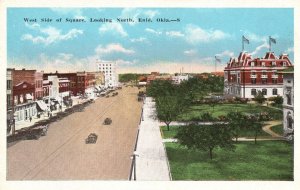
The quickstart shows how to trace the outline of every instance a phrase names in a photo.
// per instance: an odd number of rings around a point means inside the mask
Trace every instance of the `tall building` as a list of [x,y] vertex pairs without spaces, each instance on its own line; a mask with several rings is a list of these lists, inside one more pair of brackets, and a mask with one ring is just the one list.
[[283,102],[283,122],[284,136],[289,140],[293,140],[294,136],[294,73],[293,68],[288,68],[290,69],[285,70],[282,72],[283,76]]
[[224,94],[228,96],[234,96],[244,98],[254,98],[258,91],[261,91],[264,95],[267,98],[278,95],[283,96],[283,78],[280,72],[281,71],[289,67],[292,67],[292,63],[289,59],[287,54],[283,54],[278,57],[272,52],[267,52],[263,58],[252,58],[250,54],[246,52],[241,52],[238,58],[232,58],[231,57],[224,70]]
[[104,73],[105,86],[108,87],[114,87],[118,86],[119,82],[118,81],[117,66],[116,62],[108,61],[103,61],[97,60],[96,63],[99,71]]

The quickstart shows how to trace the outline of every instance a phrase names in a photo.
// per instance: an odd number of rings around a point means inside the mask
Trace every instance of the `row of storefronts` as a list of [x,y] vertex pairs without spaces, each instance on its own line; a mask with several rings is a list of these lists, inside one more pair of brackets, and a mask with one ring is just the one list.
[[[72,106],[73,102],[72,101],[71,96],[84,96],[90,98],[95,98],[94,92],[96,91],[96,87],[103,85],[102,81],[104,81],[102,73],[93,72],[61,73],[45,73],[34,70],[25,70],[7,69],[7,133],[11,132],[12,128],[17,122],[30,121],[34,117],[39,117],[43,114],[49,114],[54,110],[58,110],[64,107]],[[96,77],[98,77],[96,81]]]

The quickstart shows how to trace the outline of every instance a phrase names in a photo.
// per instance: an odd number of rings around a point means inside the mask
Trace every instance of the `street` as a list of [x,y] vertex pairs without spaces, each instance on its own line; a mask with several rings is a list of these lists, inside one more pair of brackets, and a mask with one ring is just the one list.
[[[86,107],[83,112],[76,112],[50,125],[47,136],[42,137],[38,140],[25,140],[17,143],[7,149],[7,180],[97,180],[127,180],[129,175],[131,162],[130,156],[132,155],[141,111],[142,103],[138,102],[137,97],[138,89],[133,87],[128,87],[118,91],[118,96],[106,98],[105,97],[99,98],[93,103]],[[85,144],[85,140],[90,133],[96,133],[98,137],[96,144]],[[103,120],[108,117],[112,119],[112,125],[103,125]]]

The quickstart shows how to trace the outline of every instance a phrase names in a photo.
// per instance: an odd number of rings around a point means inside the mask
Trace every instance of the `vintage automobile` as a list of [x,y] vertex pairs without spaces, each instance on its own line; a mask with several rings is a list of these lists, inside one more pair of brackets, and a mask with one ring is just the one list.
[[111,95],[114,96],[118,95],[118,92],[115,92]]
[[92,133],[85,139],[85,143],[88,144],[95,144],[97,140],[98,136],[94,133]]
[[27,129],[25,133],[24,131],[24,133],[26,137],[26,139],[33,139],[37,140],[42,136],[46,136],[47,134],[48,129],[48,125],[44,125],[46,126],[40,126],[32,128],[28,130]]
[[111,118],[107,118],[105,119],[103,124],[106,125],[110,125],[112,123],[112,119]]

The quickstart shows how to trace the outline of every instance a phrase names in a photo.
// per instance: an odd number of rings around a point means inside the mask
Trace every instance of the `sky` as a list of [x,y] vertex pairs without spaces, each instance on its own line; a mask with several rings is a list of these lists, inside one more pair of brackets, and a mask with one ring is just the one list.
[[[217,70],[222,71],[230,57],[237,57],[242,50],[242,35],[246,37],[250,43],[244,45],[246,51],[251,53],[252,57],[263,57],[268,50],[268,40],[270,35],[276,40],[276,44],[272,44],[272,50],[277,55],[287,53],[293,63],[294,57],[294,24],[293,9],[263,8],[237,8],[233,9],[225,8],[127,8],[106,8],[102,9],[92,8],[8,8],[7,15],[7,60],[9,68],[21,68],[42,70],[46,72],[54,72],[97,71],[96,60],[115,61],[118,66],[118,73],[149,73],[153,71],[168,73],[180,72],[181,68],[185,72],[198,73],[214,71],[215,55],[222,60],[217,65]],[[91,22],[90,19],[108,19],[112,22]],[[66,19],[82,19],[86,22],[67,22]],[[118,22],[117,18],[126,19],[131,19],[135,22]],[[149,19],[153,22],[138,22],[139,19]],[[177,20],[170,22],[157,22],[164,19]],[[50,22],[42,22],[43,18],[53,20]]]

